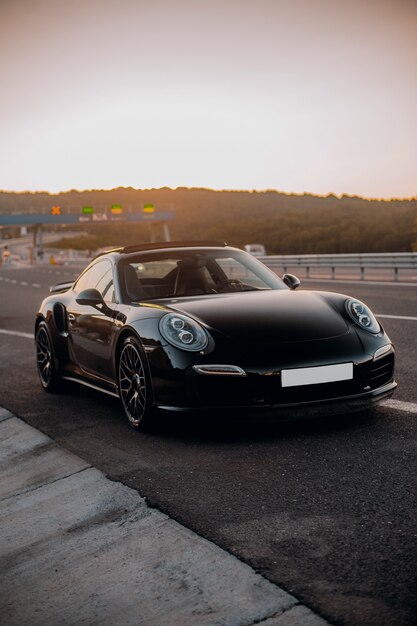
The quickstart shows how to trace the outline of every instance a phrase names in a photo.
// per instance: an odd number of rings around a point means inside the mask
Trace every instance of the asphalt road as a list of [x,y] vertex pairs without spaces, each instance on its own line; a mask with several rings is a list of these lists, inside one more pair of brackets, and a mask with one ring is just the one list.
[[284,425],[259,420],[256,416],[243,422],[222,416],[199,422],[176,418],[161,420],[151,432],[137,434],[128,428],[117,400],[70,384],[59,397],[44,393],[37,381],[32,340],[1,333],[1,329],[31,333],[35,313],[50,284],[74,277],[72,269],[43,267],[22,269],[0,268],[0,404],[114,478],[138,490],[153,505],[191,529],[233,553],[334,624],[354,626],[409,626],[417,624],[417,463],[416,459],[417,415],[411,408],[417,405],[417,320],[401,318],[417,317],[417,286],[356,283],[305,282],[303,287],[339,291],[365,300],[381,317],[381,321],[397,348],[397,400],[412,403],[410,411],[381,407],[372,414]]

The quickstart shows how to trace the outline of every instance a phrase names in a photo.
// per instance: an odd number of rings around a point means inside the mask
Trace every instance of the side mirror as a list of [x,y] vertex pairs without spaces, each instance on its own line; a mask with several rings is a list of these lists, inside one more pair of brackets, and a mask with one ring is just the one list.
[[282,279],[287,286],[292,290],[293,290],[297,289],[300,285],[301,283],[298,277],[294,275],[290,274],[283,274]]
[[76,302],[81,305],[88,305],[94,307],[96,307],[100,305],[104,305],[104,301],[100,292],[96,289],[92,288],[88,288],[80,292],[76,298]]

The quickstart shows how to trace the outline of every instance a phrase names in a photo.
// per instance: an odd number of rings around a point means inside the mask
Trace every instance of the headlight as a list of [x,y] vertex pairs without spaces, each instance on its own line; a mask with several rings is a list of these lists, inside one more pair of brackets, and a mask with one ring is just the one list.
[[346,303],[346,309],[352,320],[358,324],[362,328],[372,333],[376,333],[380,332],[380,326],[370,309],[363,303],[357,300],[349,299]]
[[172,313],[170,313],[161,318],[159,324],[159,328],[162,335],[170,344],[178,348],[188,351],[202,351],[208,344],[208,337],[206,331],[194,320],[184,315]]

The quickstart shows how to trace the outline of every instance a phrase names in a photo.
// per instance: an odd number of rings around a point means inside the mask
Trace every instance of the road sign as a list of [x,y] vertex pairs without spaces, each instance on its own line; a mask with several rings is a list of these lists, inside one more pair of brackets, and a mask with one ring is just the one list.
[[52,206],[51,209],[51,215],[61,215],[61,207],[59,206]]
[[[92,212],[82,213],[77,212],[71,213],[67,212],[56,215],[52,215],[48,208],[46,213],[11,214],[7,214],[0,212],[0,225],[10,226],[15,225],[36,225],[55,224],[98,223],[104,221],[111,222],[115,221],[138,222],[150,221],[155,223],[159,222],[172,221],[175,215],[173,211],[164,211],[156,210],[152,213],[144,213],[143,211],[133,212],[124,212],[120,215],[108,213],[106,214],[96,214],[91,206]],[[106,216],[104,219],[102,215]]]

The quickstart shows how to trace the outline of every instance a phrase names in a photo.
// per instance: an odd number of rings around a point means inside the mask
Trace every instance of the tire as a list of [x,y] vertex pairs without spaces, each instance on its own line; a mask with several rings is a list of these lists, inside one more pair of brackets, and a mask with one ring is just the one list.
[[53,346],[52,340],[46,323],[42,321],[37,328],[35,337],[36,355],[37,369],[40,382],[43,389],[48,392],[55,392],[59,390],[61,381],[59,376],[57,370]]
[[118,377],[119,393],[126,416],[131,427],[135,429],[143,429],[150,424],[153,411],[152,391],[146,358],[141,347],[139,342],[135,337],[131,336],[126,339],[123,344],[118,363]]

